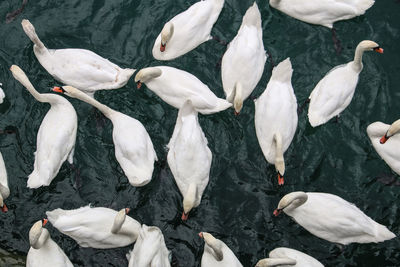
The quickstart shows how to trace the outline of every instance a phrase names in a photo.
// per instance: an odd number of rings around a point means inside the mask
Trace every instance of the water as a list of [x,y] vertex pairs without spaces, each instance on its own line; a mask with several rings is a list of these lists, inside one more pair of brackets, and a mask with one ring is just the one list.
[[[177,111],[163,102],[144,86],[142,90],[137,90],[132,80],[122,89],[95,93],[98,100],[141,121],[149,132],[159,158],[151,184],[141,188],[132,188],[115,160],[110,121],[104,119],[103,125],[95,120],[97,115],[90,106],[75,99],[69,99],[77,110],[79,122],[74,164],[79,169],[80,177],[66,162],[49,187],[31,190],[26,187],[26,180],[33,167],[37,130],[50,105],[37,102],[11,75],[8,67],[17,63],[27,74],[39,92],[48,92],[49,88],[59,84],[39,64],[32,51],[32,43],[25,35],[20,24],[23,17],[32,22],[45,45],[50,48],[82,48],[89,49],[123,67],[139,68],[164,64],[190,71],[210,87],[219,97],[223,97],[220,69],[215,67],[226,48],[215,41],[209,41],[182,57],[170,62],[158,62],[150,55],[153,43],[165,22],[195,2],[158,0],[136,1],[73,0],[65,1],[29,1],[22,13],[11,23],[5,24],[6,14],[18,8],[22,0],[2,0],[0,4],[0,81],[6,94],[5,102],[0,105],[0,130],[10,125],[18,129],[18,134],[0,135],[0,147],[8,171],[11,194],[6,202],[10,212],[0,215],[0,247],[7,252],[0,252],[0,266],[22,266],[29,247],[28,232],[32,224],[45,216],[45,211],[57,208],[71,209],[90,204],[115,208],[131,207],[133,211],[129,214],[142,223],[159,226],[165,237],[166,243],[181,266],[199,266],[203,249],[203,242],[196,233],[207,230],[223,241],[232,249],[244,266],[252,266],[277,246],[286,246],[300,250],[316,258],[327,266],[400,266],[399,238],[378,244],[350,244],[340,256],[335,245],[311,235],[287,216],[273,217],[272,213],[281,197],[289,192],[298,190],[327,192],[336,194],[355,204],[368,215],[398,235],[400,229],[399,186],[386,186],[377,180],[383,176],[396,176],[373,149],[366,134],[366,126],[375,121],[392,122],[400,117],[398,109],[400,77],[400,43],[400,4],[394,0],[377,1],[365,16],[334,24],[343,48],[341,55],[335,53],[330,29],[300,22],[270,8],[265,1],[257,1],[262,15],[264,45],[271,54],[275,64],[290,56],[294,68],[293,85],[299,104],[305,101],[316,84],[331,67],[352,60],[355,48],[359,41],[366,39],[374,40],[385,49],[385,54],[369,53],[364,54],[364,67],[352,103],[342,114],[338,124],[333,121],[314,129],[308,124],[306,112],[300,114],[298,128],[293,142],[285,154],[286,164],[285,187],[278,187],[274,167],[266,162],[256,139],[254,127],[254,104],[250,99],[246,101],[241,116],[235,117],[232,109],[214,115],[200,116],[200,123],[208,139],[213,155],[210,182],[204,193],[201,205],[192,211],[186,223],[181,223],[182,199],[167,163],[165,146],[173,132]],[[71,239],[49,226],[51,236],[64,250],[75,266],[127,266],[125,255],[131,247],[108,250],[81,248]],[[249,0],[226,0],[224,8],[211,34],[229,42],[235,36],[245,12],[253,2]],[[268,60],[262,79],[252,95],[257,97],[262,93],[271,75],[272,66]]]

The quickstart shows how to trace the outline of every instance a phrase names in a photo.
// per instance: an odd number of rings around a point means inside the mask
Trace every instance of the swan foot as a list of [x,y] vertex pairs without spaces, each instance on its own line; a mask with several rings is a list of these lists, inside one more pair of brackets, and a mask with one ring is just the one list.
[[381,183],[387,186],[400,186],[400,181],[396,178],[398,177],[389,174],[385,174],[380,177],[377,177],[376,180]]
[[173,253],[171,257],[172,257],[172,258],[170,262],[171,262],[171,267],[179,267],[179,264],[177,259]]
[[342,50],[341,42],[340,41],[337,37],[336,33],[336,29],[334,28],[332,28],[332,37],[334,44],[334,45],[336,52],[337,55],[341,55],[340,54]]
[[341,123],[340,122],[339,118],[340,120],[340,115],[337,115],[335,118],[335,122],[337,123]]
[[275,67],[275,63],[274,62],[271,54],[269,50],[266,52],[268,56],[268,60],[269,58],[272,66],[273,69]]
[[278,185],[284,185],[284,176],[281,176],[279,172],[278,174]]
[[17,16],[22,12],[26,4],[27,4],[27,0],[23,0],[22,6],[18,9],[12,12],[6,14],[6,24],[8,24],[12,22],[16,17]]
[[225,41],[220,39],[219,37],[213,36],[212,39],[213,40],[217,41],[218,43],[224,46],[226,46],[229,44]]
[[303,110],[307,105],[308,104],[310,103],[310,99],[309,98],[299,107],[298,108],[298,114],[301,114]]
[[3,207],[1,209],[3,213],[5,213],[9,210],[8,209],[5,203],[3,203]]
[[76,165],[72,164],[70,165],[73,172],[75,172],[75,180],[73,184],[73,186],[75,189],[75,190],[79,191],[80,187],[81,189],[82,184],[81,180],[80,169],[74,166]]

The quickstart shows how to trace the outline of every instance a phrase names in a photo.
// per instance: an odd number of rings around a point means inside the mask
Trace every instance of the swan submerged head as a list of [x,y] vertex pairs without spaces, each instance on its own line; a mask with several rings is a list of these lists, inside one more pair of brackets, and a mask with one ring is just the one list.
[[165,51],[166,47],[166,46],[168,42],[171,38],[173,34],[174,30],[174,26],[172,22],[167,22],[164,26],[161,32],[161,38],[160,51],[163,52]]
[[141,69],[136,75],[135,78],[135,82],[137,85],[137,89],[141,88],[142,83],[145,83],[151,80],[152,79],[159,77],[162,73],[161,69],[160,69],[156,67],[147,67],[149,68],[145,68]]

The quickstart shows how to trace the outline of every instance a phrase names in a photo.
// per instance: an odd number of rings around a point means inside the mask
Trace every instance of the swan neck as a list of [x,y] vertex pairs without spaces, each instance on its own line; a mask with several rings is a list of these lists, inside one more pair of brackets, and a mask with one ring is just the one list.
[[223,259],[223,255],[221,241],[214,238],[210,239],[212,240],[206,240],[205,239],[206,243],[212,251],[214,253],[212,253],[214,257],[217,261],[222,261]]
[[306,193],[302,192],[292,192],[283,197],[279,203],[278,208],[279,209],[285,209],[292,210],[302,205],[307,201],[308,197],[308,196]]
[[183,202],[183,206],[185,214],[189,213],[189,212],[194,206],[196,198],[197,188],[195,184],[193,183],[191,183],[188,188],[187,192],[184,197]]
[[72,94],[70,92],[70,95],[79,99],[95,107],[101,111],[107,118],[111,118],[110,117],[113,111],[112,109],[101,103],[96,100],[83,92],[78,90]]
[[281,158],[283,158],[282,140],[281,134],[280,133],[276,133],[274,136],[274,138],[276,146],[276,159]]
[[358,45],[356,49],[354,58],[353,65],[356,71],[361,71],[363,67],[362,61],[362,57],[365,50],[361,45]]
[[390,137],[400,132],[400,119],[398,120],[393,123],[392,124],[387,132],[386,136],[389,137]]
[[31,83],[27,76],[26,77],[25,73],[16,75],[13,74],[14,78],[20,82],[31,94],[37,101],[42,102],[48,102],[45,96],[39,93],[34,87]]
[[4,204],[4,200],[0,189],[0,207],[2,208]]
[[268,258],[261,260],[257,263],[256,267],[269,267],[278,266],[295,265],[297,264],[296,260],[288,258]]
[[39,238],[32,244],[30,245],[35,249],[39,249],[46,243],[50,236],[50,235],[47,229],[44,228],[43,227]]
[[243,104],[243,89],[241,83],[237,82],[235,85],[235,87],[234,92],[235,90],[234,97],[234,107],[236,112],[239,113],[242,108]]

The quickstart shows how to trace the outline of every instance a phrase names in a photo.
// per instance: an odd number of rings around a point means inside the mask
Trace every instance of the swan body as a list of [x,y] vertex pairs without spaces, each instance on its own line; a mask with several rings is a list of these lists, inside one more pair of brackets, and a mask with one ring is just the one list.
[[92,105],[97,108],[108,118],[112,121],[113,127],[113,140],[115,148],[115,154],[116,158],[132,186],[143,186],[150,182],[151,180],[154,167],[154,162],[157,158],[151,139],[141,122],[120,112],[114,110],[102,104],[73,87],[69,86],[63,86],[62,88],[56,87],[52,90],[63,93],[72,97],[77,98]]
[[244,100],[248,98],[258,83],[262,75],[267,56],[264,49],[262,37],[261,16],[257,5],[254,1],[254,5],[249,8],[243,18],[241,26],[236,36],[230,43],[222,59],[221,69],[222,81],[225,94],[228,101],[234,104],[235,112],[237,115],[241,110]]
[[171,267],[170,263],[169,258],[170,253],[166,247],[163,235],[161,231],[158,227],[152,226],[148,226],[143,224],[133,250],[130,255],[129,263],[129,267]]
[[374,0],[308,0],[307,2],[300,0],[270,0],[270,5],[275,8],[288,15],[302,21],[312,24],[322,25],[329,28],[333,28],[333,23],[337,21],[349,19],[362,15],[374,4]]
[[0,153],[0,207],[3,212],[9,211],[4,201],[10,195],[10,191],[8,185],[8,180],[7,173],[4,161],[2,155],[2,153]]
[[28,188],[37,188],[41,186],[48,186],[58,173],[61,166],[66,159],[72,165],[77,131],[77,116],[75,110],[69,101],[59,95],[51,94],[41,94],[37,92],[23,71],[17,65],[12,65],[11,70],[14,77],[31,93],[34,98],[40,102],[48,103],[52,106],[45,116],[39,128],[37,136],[37,148],[35,154],[34,170],[29,176],[27,183]]
[[162,60],[171,60],[181,56],[194,49],[202,43],[212,39],[210,34],[213,26],[218,18],[224,4],[224,0],[204,0],[193,4],[190,8],[174,17],[165,24],[161,32],[158,36],[153,46],[152,53],[155,59]]
[[324,265],[314,258],[304,253],[290,248],[280,247],[273,250],[269,253],[269,258],[263,259],[258,262],[255,267],[267,267],[278,266],[285,267],[283,266],[304,267],[324,267]]
[[0,104],[2,104],[4,100],[5,96],[5,94],[2,88],[1,89],[2,83],[0,83]]
[[[381,157],[390,167],[393,171],[400,175],[400,134],[398,134],[400,129],[400,120],[398,120],[391,125],[385,124],[381,122],[375,122],[371,124],[367,127],[367,133],[370,139],[372,144],[376,151]],[[389,131],[397,126],[397,131],[390,135],[388,135]]]
[[73,86],[83,91],[92,97],[97,90],[107,89],[117,89],[123,87],[128,81],[135,71],[135,69],[123,69],[115,64],[91,51],[84,49],[47,49],[39,39],[32,24],[25,18],[22,22],[22,26],[25,32],[34,44],[33,49],[36,56],[41,65],[57,80],[67,85]]
[[243,266],[239,261],[234,254],[224,242],[214,237],[210,234],[205,232],[202,232],[198,235],[203,238],[205,242],[204,250],[201,261],[201,267],[241,267]]
[[207,145],[207,140],[198,121],[198,116],[192,105],[190,100],[187,100],[179,111],[173,134],[168,145],[169,150],[167,157],[168,164],[174,177],[180,191],[183,197],[183,203],[184,211],[182,216],[182,220],[186,220],[189,212],[193,207],[197,207],[200,203],[202,195],[208,183],[212,158],[212,154]]
[[293,69],[289,58],[278,64],[278,66],[273,69],[271,78],[265,90],[262,94],[255,102],[255,126],[257,138],[264,155],[266,159],[269,163],[274,164],[278,174],[278,181],[280,185],[283,184],[283,177],[285,169],[283,154],[287,149],[292,141],[296,130],[298,121],[297,108],[297,102],[291,82]]
[[346,64],[340,65],[329,71],[318,83],[309,96],[310,102],[308,113],[309,121],[312,127],[315,127],[325,123],[332,118],[340,114],[350,103],[353,97],[359,77],[359,73],[361,72],[363,67],[362,62],[362,56],[365,51],[375,51],[383,54],[383,50],[376,42],[366,40],[361,42],[360,42],[356,49],[354,60]]
[[40,221],[36,222],[32,227],[29,233],[29,238],[31,247],[29,249],[26,261],[26,267],[73,267],[73,265],[63,251],[51,238],[49,233],[47,229],[43,228],[47,221],[45,220],[44,222]]
[[345,245],[352,243],[368,243],[372,242],[377,243],[397,237],[384,226],[374,221],[353,204],[335,195],[326,193],[305,192],[293,192],[284,196],[280,201],[277,209],[273,212],[276,217],[282,210],[308,231],[318,237],[328,241]]
[[233,105],[224,99],[219,98],[203,83],[195,76],[185,71],[171,67],[163,66],[143,68],[135,75],[135,80],[139,89],[143,83],[163,100],[170,105],[178,109],[182,106],[187,99],[191,100],[192,104],[197,111],[203,114],[212,114],[227,109]]
[[129,209],[123,209],[118,212],[108,208],[98,207],[94,208],[89,206],[85,206],[74,210],[68,210],[56,209],[52,211],[47,211],[46,214],[53,226],[76,241],[81,247],[89,247],[103,249],[109,248],[124,247],[136,241],[141,227],[140,223],[125,214],[129,212]]

